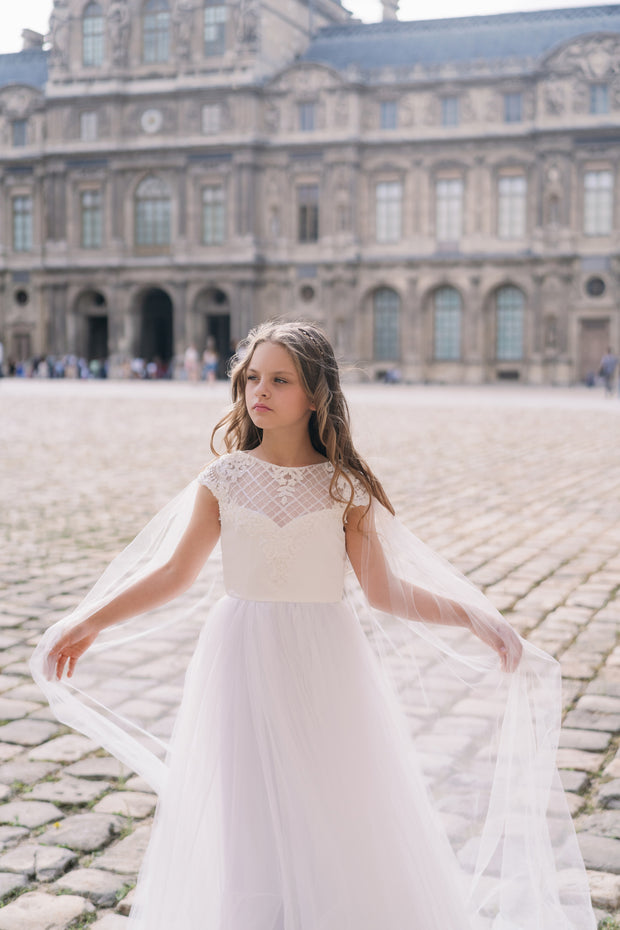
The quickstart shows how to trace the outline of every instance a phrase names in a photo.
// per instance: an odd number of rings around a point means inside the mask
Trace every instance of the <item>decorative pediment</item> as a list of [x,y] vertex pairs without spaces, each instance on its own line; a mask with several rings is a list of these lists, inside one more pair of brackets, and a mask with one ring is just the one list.
[[38,90],[26,85],[13,85],[0,90],[0,111],[12,117],[19,118],[23,118],[29,115],[34,110],[39,108],[43,102],[43,96]]
[[275,77],[270,86],[273,90],[292,93],[298,97],[311,96],[323,90],[329,90],[341,88],[344,82],[337,72],[325,66],[312,63],[299,63],[288,68]]
[[615,34],[598,34],[581,38],[566,45],[552,53],[546,60],[546,66],[552,72],[558,75],[578,74],[592,81],[602,81],[620,74],[620,38]]

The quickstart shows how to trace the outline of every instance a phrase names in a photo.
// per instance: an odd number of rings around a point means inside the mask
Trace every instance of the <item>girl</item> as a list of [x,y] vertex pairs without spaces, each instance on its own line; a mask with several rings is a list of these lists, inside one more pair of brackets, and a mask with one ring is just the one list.
[[[467,581],[398,524],[383,487],[354,448],[334,354],[323,332],[311,323],[267,323],[251,332],[232,369],[232,410],[220,421],[226,450],[120,555],[76,613],[47,631],[33,658],[33,672],[61,720],[93,736],[153,783],[161,797],[132,915],[133,930],[594,930],[585,874],[554,764],[559,718],[557,666],[545,654],[523,643],[505,620]],[[191,662],[165,768],[154,750],[155,739],[129,720],[122,681],[101,679],[101,669],[136,662],[136,647],[154,664],[145,637],[154,631],[168,650],[159,670],[176,661],[171,648],[182,634],[148,614],[190,588],[220,537],[226,595],[213,606]],[[347,556],[360,585],[344,585]],[[98,683],[105,687],[105,699],[95,698]],[[352,605],[369,629],[366,638]]]

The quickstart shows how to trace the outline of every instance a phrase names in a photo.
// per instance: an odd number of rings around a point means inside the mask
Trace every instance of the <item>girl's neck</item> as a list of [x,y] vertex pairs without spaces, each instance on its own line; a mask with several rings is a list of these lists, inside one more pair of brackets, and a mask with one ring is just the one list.
[[263,435],[262,443],[250,452],[254,457],[278,466],[298,467],[306,465],[317,464],[325,461],[325,457],[320,455],[313,447],[308,436],[301,439],[296,437],[277,439]]

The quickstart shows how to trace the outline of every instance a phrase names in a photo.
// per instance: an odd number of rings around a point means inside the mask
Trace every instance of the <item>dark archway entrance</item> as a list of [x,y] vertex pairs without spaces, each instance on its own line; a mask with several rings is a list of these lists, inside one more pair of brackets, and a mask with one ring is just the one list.
[[103,359],[107,358],[108,350],[108,315],[94,315],[87,318],[88,329],[87,332],[87,356],[89,361],[95,359]]
[[227,364],[231,354],[230,311],[230,306],[227,294],[218,287],[206,289],[200,292],[196,300],[196,311],[203,317],[204,323],[203,336],[204,348],[213,344],[219,356],[218,377],[226,377]]
[[159,360],[165,364],[169,363],[173,355],[173,308],[171,299],[165,291],[157,288],[153,288],[144,293],[141,303],[139,355],[147,361]]
[[80,356],[84,356],[89,362],[94,360],[101,361],[107,359],[109,352],[109,324],[106,298],[100,291],[91,289],[81,292],[74,306],[77,314],[77,344],[74,349]]

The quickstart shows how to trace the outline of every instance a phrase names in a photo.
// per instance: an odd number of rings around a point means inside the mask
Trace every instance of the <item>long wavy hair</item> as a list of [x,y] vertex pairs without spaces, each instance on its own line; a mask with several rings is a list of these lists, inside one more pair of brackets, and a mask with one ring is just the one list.
[[[257,346],[267,341],[283,346],[291,356],[303,388],[314,407],[308,425],[312,446],[332,464],[334,470],[329,489],[330,497],[346,504],[344,521],[353,502],[355,487],[352,479],[357,479],[367,491],[369,500],[374,497],[393,514],[394,510],[384,489],[368,465],[357,452],[352,442],[348,404],[341,389],[338,365],[331,345],[324,333],[315,323],[301,321],[291,322],[272,321],[261,324],[252,330],[240,345],[230,364],[232,395],[232,407],[214,427],[211,439],[211,450],[216,456],[215,439],[217,431],[224,429],[223,441],[226,451],[251,450],[259,446],[262,440],[262,430],[255,426],[248,412],[245,399],[247,371]],[[343,481],[349,496],[342,496]]]

